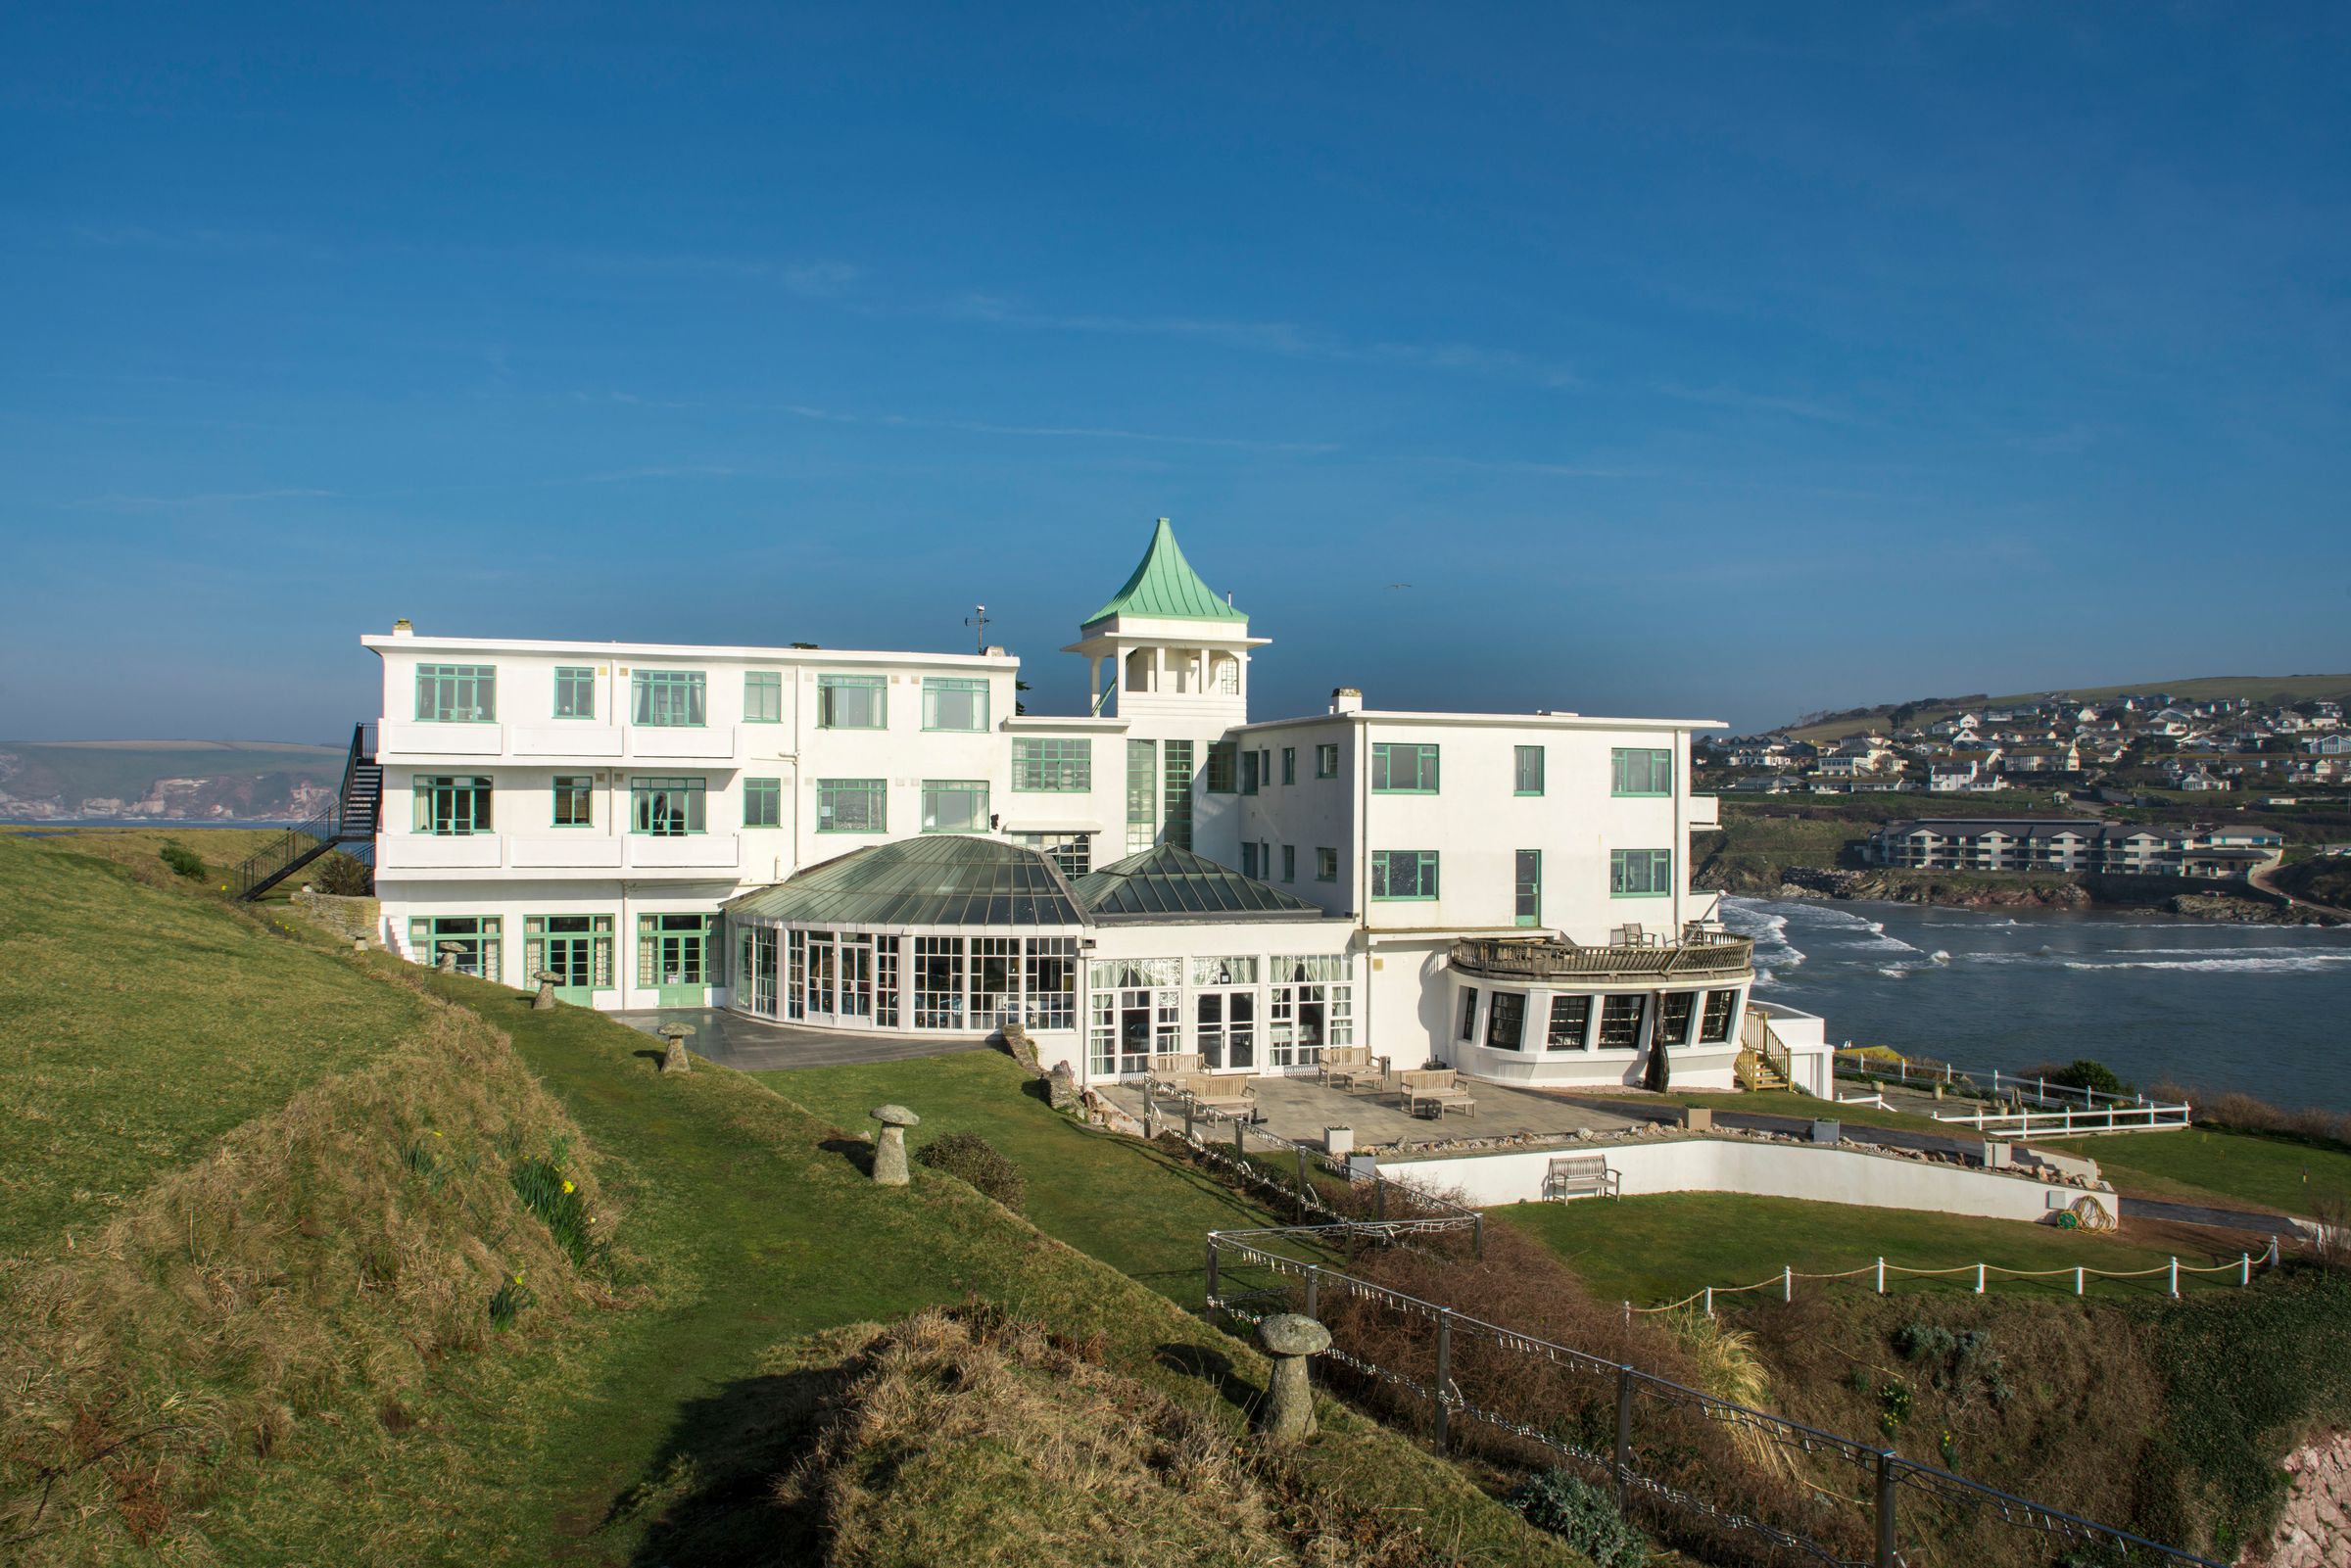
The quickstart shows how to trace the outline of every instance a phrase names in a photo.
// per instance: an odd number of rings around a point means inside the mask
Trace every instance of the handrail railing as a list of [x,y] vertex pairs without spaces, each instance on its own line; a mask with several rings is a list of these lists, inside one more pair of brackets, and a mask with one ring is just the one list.
[[239,900],[253,897],[332,845],[350,838],[374,835],[380,816],[380,791],[367,799],[364,822],[353,815],[356,788],[363,767],[373,767],[376,750],[376,724],[370,720],[357,724],[334,795],[324,807],[242,859],[231,874],[231,889]]
[[1451,960],[1454,967],[1487,974],[1534,979],[1551,978],[1672,975],[1691,978],[1731,977],[1751,970],[1752,939],[1693,930],[1678,941],[1655,946],[1582,946],[1552,937],[1518,938],[1461,938],[1452,943]]

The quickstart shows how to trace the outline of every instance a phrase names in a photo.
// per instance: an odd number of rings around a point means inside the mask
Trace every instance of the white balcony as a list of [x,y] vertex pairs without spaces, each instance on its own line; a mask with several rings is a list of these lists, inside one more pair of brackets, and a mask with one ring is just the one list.
[[620,838],[591,832],[543,835],[511,835],[507,842],[507,865],[518,870],[589,869],[619,870],[623,863],[622,842]]
[[626,838],[625,865],[630,871],[702,870],[731,872],[739,868],[741,856],[739,836],[731,833],[694,833],[676,836],[632,834]]
[[444,836],[425,834],[387,833],[379,839],[378,868],[388,872],[500,869],[502,862],[502,837],[494,833]]
[[734,725],[720,725],[703,727],[666,727],[631,726],[628,731],[628,756],[633,760],[733,761],[739,754],[738,731]]
[[452,723],[386,721],[379,728],[379,756],[387,760],[451,757],[479,758],[500,756],[504,748],[505,726],[498,723]]
[[616,725],[579,722],[533,726],[514,725],[511,730],[511,754],[517,758],[615,760],[623,755],[623,731]]

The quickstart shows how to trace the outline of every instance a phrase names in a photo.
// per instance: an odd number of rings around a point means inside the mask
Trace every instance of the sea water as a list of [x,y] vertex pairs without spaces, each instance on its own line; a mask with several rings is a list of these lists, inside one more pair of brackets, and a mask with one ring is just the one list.
[[2282,1105],[2351,1110],[2351,929],[2220,924],[2116,912],[1983,912],[1896,904],[1724,899],[1723,920],[1731,929],[1755,938],[1756,997],[1825,1017],[1831,1041],[1888,1045],[1980,1069],[2017,1069],[2092,1057],[2140,1086],[2159,1079],[2250,1093]]

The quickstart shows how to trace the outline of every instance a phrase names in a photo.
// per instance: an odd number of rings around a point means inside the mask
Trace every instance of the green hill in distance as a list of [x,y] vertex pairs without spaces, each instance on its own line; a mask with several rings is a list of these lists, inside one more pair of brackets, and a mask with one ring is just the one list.
[[[2351,702],[2351,674],[2307,674],[2286,676],[2215,676],[2105,686],[2058,687],[2006,694],[1976,693],[1912,699],[1913,725],[1925,725],[1967,708],[2010,705],[2057,696],[2097,704],[2126,694],[2162,692],[2179,701],[2201,701],[2224,697],[2244,697],[2259,702],[2284,704],[2321,699]],[[1902,702],[1845,710],[1781,730],[1791,739],[1818,742],[1884,725]]]

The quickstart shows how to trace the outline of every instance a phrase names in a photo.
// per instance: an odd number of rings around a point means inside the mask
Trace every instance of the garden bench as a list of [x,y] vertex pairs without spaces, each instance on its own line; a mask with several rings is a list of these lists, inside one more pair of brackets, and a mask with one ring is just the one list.
[[1580,1196],[1620,1196],[1620,1174],[1607,1166],[1604,1156],[1571,1156],[1555,1158],[1550,1161],[1543,1187],[1543,1199],[1563,1201]]
[[1218,1114],[1242,1115],[1254,1112],[1255,1088],[1247,1079],[1198,1072],[1179,1075],[1167,1085],[1173,1091],[1188,1099],[1196,1110]]
[[1399,1074],[1399,1086],[1408,1115],[1417,1117],[1425,1115],[1440,1119],[1447,1109],[1463,1109],[1475,1116],[1475,1100],[1459,1084],[1456,1070],[1451,1069],[1411,1070]]
[[1317,1074],[1320,1081],[1340,1089],[1353,1089],[1368,1081],[1374,1085],[1384,1083],[1388,1069],[1387,1058],[1373,1056],[1367,1046],[1324,1047],[1317,1066]]
[[1202,1072],[1202,1058],[1196,1053],[1175,1054],[1154,1054],[1148,1059],[1147,1081],[1151,1087],[1172,1087],[1179,1080]]

